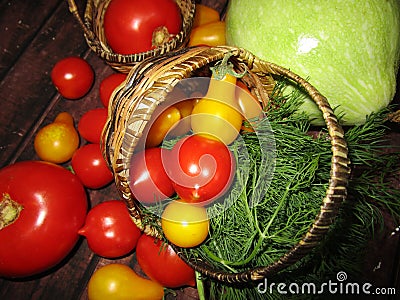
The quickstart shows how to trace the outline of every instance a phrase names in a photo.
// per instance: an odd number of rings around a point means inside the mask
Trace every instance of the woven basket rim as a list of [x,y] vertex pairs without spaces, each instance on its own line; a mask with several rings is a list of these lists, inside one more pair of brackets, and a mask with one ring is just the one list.
[[104,14],[107,7],[111,0],[87,0],[86,6],[84,11],[83,18],[80,15],[74,0],[67,0],[69,5],[69,9],[81,27],[83,31],[85,39],[90,49],[96,53],[99,57],[116,70],[127,74],[134,65],[149,57],[162,55],[167,52],[179,49],[185,46],[187,43],[193,23],[196,6],[195,5],[195,0],[175,0],[181,10],[182,22],[182,27],[179,33],[162,45],[145,52],[130,54],[120,54],[113,51],[108,45],[103,32],[103,24]]
[[[317,105],[321,111],[326,124],[331,142],[332,155],[329,185],[321,204],[320,210],[311,226],[300,242],[271,265],[258,267],[238,273],[231,273],[213,269],[205,263],[194,258],[189,259],[185,257],[178,247],[173,246],[182,259],[195,269],[208,277],[227,282],[234,282],[241,283],[258,280],[276,273],[299,260],[318,244],[333,222],[339,210],[341,203],[346,199],[348,179],[350,172],[347,144],[344,136],[344,132],[326,98],[306,80],[288,69],[270,62],[263,61],[245,49],[241,48],[225,46],[218,47],[201,47],[187,48],[158,57],[149,59],[134,67],[129,74],[125,87],[116,90],[111,98],[115,101],[109,108],[109,118],[103,132],[102,143],[103,153],[115,173],[116,185],[126,203],[134,220],[140,228],[140,207],[131,197],[129,185],[121,172],[124,168],[124,164],[131,159],[127,154],[121,150],[125,133],[118,137],[113,130],[125,130],[124,126],[115,114],[113,108],[124,97],[137,97],[128,104],[124,103],[124,107],[143,101],[140,97],[144,87],[137,84],[142,80],[146,82],[146,88],[151,89],[151,84],[156,82],[158,88],[163,85],[169,90],[181,79],[190,74],[192,68],[200,67],[221,59],[229,52],[232,58],[246,64],[249,71],[257,75],[268,74],[283,76],[299,84]],[[159,236],[155,228],[142,228],[148,235]],[[155,108],[164,99],[158,99],[157,103],[152,103],[147,113],[151,114]],[[167,72],[169,81],[163,81],[161,77]],[[126,91],[129,90],[129,86],[133,87],[133,92],[127,96]],[[109,145],[113,142],[113,148]]]

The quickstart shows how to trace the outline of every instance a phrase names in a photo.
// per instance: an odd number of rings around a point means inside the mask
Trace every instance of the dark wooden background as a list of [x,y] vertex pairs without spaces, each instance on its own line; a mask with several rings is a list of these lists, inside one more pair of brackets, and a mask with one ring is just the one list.
[[[84,112],[95,107],[102,107],[98,90],[100,81],[114,71],[88,49],[80,27],[69,12],[66,0],[0,0],[0,131],[0,167],[21,160],[38,159],[35,155],[33,147],[33,139],[38,129],[52,121],[59,112],[67,111],[72,114],[76,123]],[[0,279],[0,300],[51,299],[86,299],[86,285],[93,271],[100,266],[112,262],[122,262],[133,267],[136,271],[141,272],[135,262],[134,254],[119,260],[107,260],[94,255],[87,247],[86,241],[82,239],[70,256],[56,268],[39,277],[20,280],[12,280]],[[95,70],[96,80],[91,92],[84,98],[76,101],[65,100],[57,93],[51,82],[50,75],[51,69],[58,60],[71,55],[76,55],[85,58]],[[397,293],[400,294],[398,274],[398,253],[399,235],[389,236],[392,226],[389,221],[387,231],[371,242],[370,253],[365,269],[375,286],[398,287]],[[112,184],[102,190],[89,190],[90,201],[92,206],[102,201],[119,197],[115,188]],[[196,289],[187,288],[177,293],[177,299],[197,299]],[[200,1],[223,12],[227,1],[221,0]],[[399,128],[393,128],[393,146],[400,145]],[[83,12],[86,1],[77,0],[80,11]],[[25,254],[29,256],[29,248]]]

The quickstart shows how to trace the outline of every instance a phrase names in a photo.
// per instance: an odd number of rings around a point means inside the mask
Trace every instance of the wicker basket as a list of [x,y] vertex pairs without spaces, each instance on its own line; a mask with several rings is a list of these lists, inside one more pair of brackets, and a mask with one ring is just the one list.
[[67,0],[70,11],[77,20],[83,30],[86,41],[91,50],[100,56],[105,62],[118,71],[124,73],[128,73],[132,66],[141,61],[149,57],[161,55],[167,52],[179,49],[183,47],[187,44],[193,22],[195,10],[195,0],[175,0],[180,8],[182,16],[182,29],[178,34],[166,43],[146,52],[128,55],[116,54],[108,45],[105,37],[103,25],[105,12],[108,5],[111,0],[88,0],[84,14],[84,18],[82,20],[74,0]]
[[226,282],[247,282],[261,279],[276,273],[296,262],[316,246],[328,230],[338,212],[339,207],[346,197],[346,188],[350,171],[347,144],[344,138],[344,133],[326,99],[312,86],[305,80],[285,68],[259,59],[244,49],[223,46],[211,48],[207,47],[186,48],[176,52],[170,52],[163,56],[147,60],[132,69],[125,84],[121,86],[116,90],[111,98],[108,120],[103,131],[102,142],[103,154],[114,172],[116,185],[130,212],[136,224],[147,234],[156,236],[160,234],[155,227],[143,226],[141,218],[141,205],[133,199],[129,184],[129,163],[134,150],[151,115],[157,106],[164,101],[166,95],[180,80],[190,77],[195,70],[222,59],[228,53],[232,54],[231,59],[234,65],[245,65],[248,70],[245,80],[252,93],[258,98],[261,103],[266,103],[268,91],[271,86],[271,75],[279,75],[297,83],[310,95],[322,112],[331,140],[332,159],[330,181],[318,215],[306,234],[300,242],[273,264],[253,269],[240,273],[228,273],[215,270],[210,266],[201,261],[194,258],[189,259],[183,256],[182,250],[175,248],[179,255],[196,270],[209,277]]

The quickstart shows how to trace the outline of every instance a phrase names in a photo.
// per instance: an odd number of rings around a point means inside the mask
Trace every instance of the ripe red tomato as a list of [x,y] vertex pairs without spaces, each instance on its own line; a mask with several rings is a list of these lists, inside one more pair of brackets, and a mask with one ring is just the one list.
[[107,108],[110,100],[110,98],[114,90],[126,79],[127,75],[128,74],[118,73],[113,73],[105,78],[100,82],[99,91],[100,99],[103,105]]
[[79,234],[85,236],[87,240],[89,248],[98,255],[108,258],[114,258],[121,257],[128,254],[134,249],[141,234],[140,230],[134,223],[131,218],[124,202],[120,200],[110,200],[101,203],[93,207],[89,212],[86,218],[84,226],[79,230]]
[[108,110],[105,108],[96,108],[90,110],[83,114],[78,124],[78,130],[80,135],[87,141],[91,143],[95,143],[99,144],[100,142],[102,131],[105,125],[108,115]]
[[106,162],[102,154],[99,144],[86,144],[76,150],[71,160],[71,164],[73,169],[75,173],[79,178],[85,187],[92,189],[96,189],[101,188],[105,186],[113,181],[113,175]]
[[[179,34],[182,24],[180,9],[174,0],[112,0],[106,10],[104,17],[104,31],[107,42],[114,52],[122,54],[133,54],[147,51],[165,42],[164,37],[167,42],[171,35]],[[168,31],[163,34],[162,28]],[[153,38],[155,31],[157,38]]]
[[0,194],[2,198],[0,202],[0,224],[5,220],[7,208],[14,207],[21,207],[21,212],[13,210],[15,214],[9,224],[3,224],[0,232],[0,276],[9,277],[26,277],[41,273],[55,266],[63,260],[72,250],[79,238],[78,230],[83,225],[87,211],[87,199],[85,190],[78,178],[69,171],[62,167],[51,163],[40,161],[21,161],[0,169]]
[[229,188],[234,176],[235,162],[233,155],[224,143],[198,135],[193,135],[182,139],[173,147],[170,154],[164,163],[166,168],[166,171],[173,183],[173,187],[181,199],[185,202],[206,204],[220,197]]
[[54,85],[58,91],[64,98],[71,99],[77,99],[81,98],[88,93],[92,86],[94,81],[94,72],[92,68],[87,61],[79,57],[71,56],[72,57],[67,57],[57,62],[54,66],[51,72],[51,79]]
[[181,259],[176,253],[171,246],[143,233],[138,242],[136,248],[136,258],[141,268],[149,278],[161,284],[162,286],[170,288],[176,288],[188,285],[195,286],[195,271]]
[[165,171],[163,165],[163,158],[169,150],[158,148],[148,148],[133,155],[130,164],[130,188],[134,197],[143,204],[149,204],[166,199],[174,194],[174,189],[171,181]]

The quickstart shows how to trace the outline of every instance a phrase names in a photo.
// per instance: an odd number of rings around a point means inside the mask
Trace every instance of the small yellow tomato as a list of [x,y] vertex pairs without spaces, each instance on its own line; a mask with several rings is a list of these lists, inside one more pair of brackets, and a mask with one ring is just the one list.
[[88,300],[121,300],[125,299],[134,300],[159,300],[163,298],[164,294],[164,290],[162,286],[154,281],[149,280],[139,276],[129,267],[125,265],[117,263],[114,263],[103,266],[94,272],[88,283]]
[[209,23],[196,27],[191,30],[188,46],[204,45],[213,46],[219,46],[226,45],[226,39],[225,30],[226,26],[224,21],[217,21],[215,22]]
[[192,112],[194,105],[194,101],[193,99],[189,99],[174,104],[173,106],[177,108],[180,112],[181,118],[177,124],[171,130],[171,131],[167,134],[172,136],[173,137],[181,136],[185,134],[190,131],[191,127],[190,116]]
[[155,120],[151,125],[146,137],[146,147],[149,148],[158,146],[163,140],[169,131],[181,118],[179,109],[173,106],[170,106],[163,111]]
[[161,221],[162,229],[166,238],[172,243],[180,247],[187,248],[198,246],[207,238],[209,230],[209,221],[206,209],[203,207],[176,200],[168,204],[161,217]]
[[64,112],[59,114],[54,121],[54,122],[47,125],[40,129],[34,139],[34,147],[35,151],[41,160],[59,164],[67,161],[71,159],[73,154],[79,145],[79,137],[78,133],[74,127],[72,116],[68,113]]
[[218,11],[208,6],[201,4],[196,4],[196,7],[195,14],[192,27],[194,28],[208,23],[215,22],[220,20],[220,15]]

